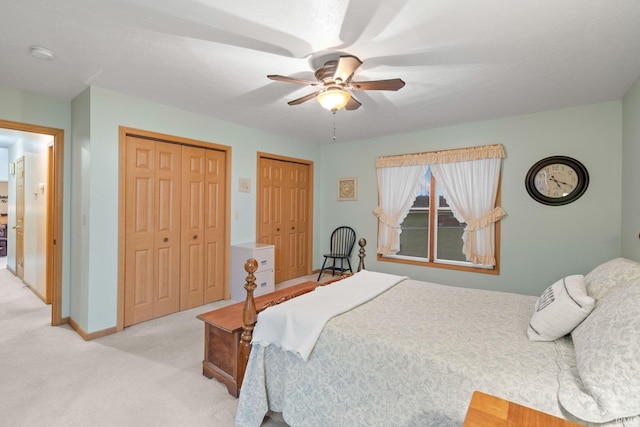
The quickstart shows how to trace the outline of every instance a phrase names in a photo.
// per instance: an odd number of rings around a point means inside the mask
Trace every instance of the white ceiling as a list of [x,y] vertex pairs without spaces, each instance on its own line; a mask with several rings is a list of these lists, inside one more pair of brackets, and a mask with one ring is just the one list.
[[[640,74],[640,0],[270,0],[223,1],[219,0],[0,0],[0,84],[68,100],[92,85],[311,142],[331,142],[334,118],[338,142],[622,98]],[[311,87],[268,80],[266,74],[277,74],[313,80],[313,69],[338,52],[355,55],[365,63],[355,72],[357,80],[400,78],[407,83],[399,92],[357,91],[353,93],[363,106],[355,111],[340,110],[334,117],[314,100],[292,107],[286,102],[314,91]],[[29,46],[42,45],[56,52],[55,61],[39,60],[29,55]]]

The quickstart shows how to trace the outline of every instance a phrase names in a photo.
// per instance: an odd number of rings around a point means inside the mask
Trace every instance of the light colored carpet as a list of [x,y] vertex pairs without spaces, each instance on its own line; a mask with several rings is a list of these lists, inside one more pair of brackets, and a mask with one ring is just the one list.
[[[181,312],[129,327],[122,332],[86,342],[67,325],[56,327],[50,325],[50,309],[6,269],[0,269],[0,425],[15,426],[191,426],[233,426],[238,401],[228,394],[226,388],[215,380],[210,380],[202,375],[204,328],[196,315],[232,303],[223,301]],[[262,426],[286,426],[281,420],[267,418]],[[280,285],[287,286],[313,277],[309,276]]]

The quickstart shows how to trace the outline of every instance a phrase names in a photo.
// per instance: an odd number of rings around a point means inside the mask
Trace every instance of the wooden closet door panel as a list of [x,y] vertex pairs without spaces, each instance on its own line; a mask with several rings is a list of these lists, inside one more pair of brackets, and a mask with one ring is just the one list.
[[204,237],[205,241],[204,284],[204,304],[210,303],[224,298],[224,268],[226,260],[226,253],[224,249],[225,223],[226,179],[226,165],[224,152],[212,150],[205,150],[205,182]]
[[257,239],[259,243],[273,244],[275,248],[275,279],[276,283],[310,273],[310,256],[309,252],[311,220],[311,165],[303,163],[259,157],[258,162],[257,219]]
[[[256,189],[257,197],[257,236],[256,243],[274,244],[273,236],[275,228],[273,222],[273,169],[272,161],[268,159],[258,158],[258,185]],[[277,272],[277,266],[273,269]]]
[[288,280],[297,277],[297,258],[298,250],[297,237],[299,195],[298,186],[298,165],[294,163],[285,163],[285,181],[284,185],[287,196],[284,200],[285,216],[284,215],[286,245],[283,245],[282,251],[283,265],[283,276],[282,280]]
[[260,184],[258,200],[259,205],[258,210],[258,242],[268,244],[274,245],[274,274],[276,283],[283,281],[284,274],[283,251],[286,253],[287,242],[284,238],[286,225],[284,220],[285,208],[284,204],[285,196],[284,192],[285,172],[285,163],[283,162],[264,158],[260,158],[259,163]]
[[257,243],[273,244],[273,239],[272,196],[272,168],[270,159],[258,158],[258,186],[256,190],[257,194]]
[[311,270],[308,261],[309,234],[311,213],[309,208],[310,204],[310,166],[305,164],[298,164],[298,177],[297,184],[298,192],[297,196],[296,221],[296,245],[297,249],[296,270],[297,268],[296,277],[304,275],[310,274]]
[[273,209],[271,210],[273,230],[272,235],[272,240],[274,247],[274,277],[276,282],[280,282],[284,280],[285,270],[283,260],[283,253],[287,252],[287,243],[285,237],[285,208],[284,204],[285,198],[284,190],[285,170],[283,162],[274,161],[272,165],[272,177],[273,177],[271,194],[272,200],[271,204]]
[[154,318],[179,311],[180,298],[181,226],[181,168],[182,164],[181,147],[175,144],[156,142],[156,159],[155,180],[156,184],[155,201],[155,211],[156,215],[154,257],[155,266],[154,295]]
[[125,326],[127,326],[153,318],[154,292],[154,253],[155,219],[154,211],[155,201],[155,142],[132,137],[128,137],[127,144],[126,167],[126,191],[125,200],[127,211],[125,225],[126,231],[125,236]]
[[180,309],[183,310],[203,305],[204,275],[204,202],[205,187],[204,183],[205,167],[205,150],[201,148],[182,146],[182,211],[181,222],[182,226],[181,233],[181,290]]

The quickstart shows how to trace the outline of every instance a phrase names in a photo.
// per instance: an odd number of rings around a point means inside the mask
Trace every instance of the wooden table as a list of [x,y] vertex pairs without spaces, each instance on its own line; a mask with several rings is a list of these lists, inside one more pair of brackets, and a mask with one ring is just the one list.
[[517,426],[530,427],[585,427],[581,424],[578,424],[571,421],[559,418],[533,409],[480,392],[476,391],[473,394],[463,426],[464,427],[513,427]]
[[[239,349],[240,337],[242,333],[243,313],[244,301],[236,304],[231,305],[199,315],[197,318],[205,322],[205,335],[203,369],[203,374],[208,378],[214,378],[226,385],[229,393],[237,398],[242,383],[241,372],[238,368],[241,362]],[[255,305],[258,310],[268,302],[289,295],[300,295],[310,291],[320,284],[317,282],[310,281],[292,286],[264,295],[255,298]]]

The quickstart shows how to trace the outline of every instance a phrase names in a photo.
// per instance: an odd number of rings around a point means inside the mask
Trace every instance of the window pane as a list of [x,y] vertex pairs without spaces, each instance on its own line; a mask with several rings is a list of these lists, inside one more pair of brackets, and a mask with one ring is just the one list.
[[400,235],[400,250],[397,255],[412,256],[426,258],[428,257],[428,242],[429,232],[428,228],[429,220],[429,210],[411,210],[401,225],[402,232]]
[[426,195],[421,195],[417,196],[412,206],[412,210],[414,208],[428,208],[429,206],[429,196],[428,194]]
[[438,210],[438,217],[437,239],[436,252],[436,257],[440,260],[466,261],[462,249],[463,245],[462,236],[464,228],[466,224],[457,221],[450,210]]

